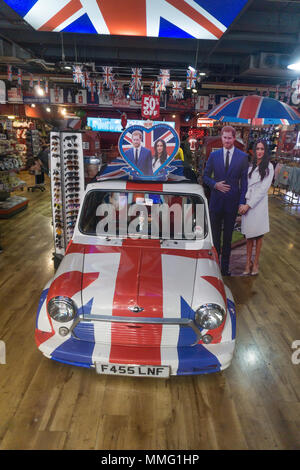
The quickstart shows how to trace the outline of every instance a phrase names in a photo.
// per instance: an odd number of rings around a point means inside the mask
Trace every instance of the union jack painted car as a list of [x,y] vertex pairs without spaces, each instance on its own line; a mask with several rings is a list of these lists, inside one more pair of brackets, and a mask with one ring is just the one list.
[[[234,301],[230,290],[223,282],[219,267],[217,254],[213,244],[207,203],[202,186],[185,182],[150,183],[106,180],[88,185],[81,206],[73,237],[67,248],[66,253],[52,280],[45,286],[40,299],[36,322],[35,338],[39,350],[48,358],[71,365],[93,368],[100,374],[164,377],[176,375],[205,374],[224,370],[230,365],[235,347],[236,317]],[[191,223],[190,233],[178,231],[171,210],[167,219],[159,215],[156,237],[148,227],[152,223],[150,210],[163,204],[170,205],[175,203],[179,212],[188,206],[188,211],[182,212],[184,224],[187,218]],[[126,208],[125,229],[132,217],[128,208],[134,203],[143,205],[146,211],[146,219],[139,216],[135,236],[122,232],[120,223],[122,209]],[[109,212],[101,213],[98,207],[109,202],[115,205],[117,222],[114,226],[114,234],[104,218]],[[195,219],[195,210],[197,206],[202,208],[202,219]],[[169,221],[169,236],[162,231],[161,224]]]

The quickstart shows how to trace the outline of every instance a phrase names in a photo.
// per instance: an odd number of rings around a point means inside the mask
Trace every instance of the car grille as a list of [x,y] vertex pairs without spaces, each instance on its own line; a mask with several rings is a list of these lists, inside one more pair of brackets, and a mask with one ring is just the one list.
[[[101,321],[87,321],[84,319],[80,319],[73,328],[72,333],[78,340],[104,344],[116,344],[124,346],[157,347],[178,347],[191,346],[195,344],[199,341],[199,337],[191,325],[190,321],[184,324],[157,323],[156,319],[152,319],[154,323],[150,323],[150,319],[145,323],[141,321],[138,323],[134,323],[134,319],[129,319],[128,323],[122,322],[99,320]],[[180,319],[174,319],[174,321],[180,321]]]

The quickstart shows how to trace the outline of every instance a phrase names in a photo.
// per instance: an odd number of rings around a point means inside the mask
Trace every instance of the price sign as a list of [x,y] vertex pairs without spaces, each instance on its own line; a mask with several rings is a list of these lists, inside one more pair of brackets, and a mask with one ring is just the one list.
[[160,106],[159,97],[154,95],[143,95],[142,98],[142,102],[141,111],[142,117],[147,118],[155,118],[159,116],[160,112]]

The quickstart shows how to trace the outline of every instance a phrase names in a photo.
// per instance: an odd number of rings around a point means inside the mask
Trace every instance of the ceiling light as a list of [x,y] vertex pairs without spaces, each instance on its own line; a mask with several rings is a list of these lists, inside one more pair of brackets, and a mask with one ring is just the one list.
[[7,115],[8,119],[14,120],[15,118],[15,116],[13,115],[8,115],[8,117]]
[[197,89],[195,88],[193,88],[192,91],[192,93],[197,93]]
[[205,76],[207,74],[204,72],[200,72],[199,75],[201,76]]
[[298,71],[300,71],[300,59],[299,61],[288,65],[287,68],[291,70]]
[[46,107],[46,110],[49,114],[51,111],[50,107]]
[[41,87],[37,86],[36,89],[37,94],[40,96],[44,96],[44,91]]
[[36,106],[33,102],[31,105],[32,108],[35,108]]
[[66,66],[65,64],[64,69],[69,70],[73,69],[72,68],[71,66],[67,65]]
[[172,118],[176,118],[176,115],[174,114],[173,113]]

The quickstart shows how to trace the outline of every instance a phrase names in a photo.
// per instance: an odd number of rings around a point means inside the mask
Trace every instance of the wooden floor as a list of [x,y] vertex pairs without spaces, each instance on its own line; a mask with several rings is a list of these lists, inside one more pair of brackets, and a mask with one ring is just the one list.
[[260,275],[255,278],[250,277],[230,278],[228,282],[236,299],[238,315],[236,352],[232,365],[222,373],[190,377],[176,377],[166,380],[108,377],[100,377],[92,370],[63,365],[47,359],[37,350],[34,340],[35,317],[41,290],[53,273],[50,198],[49,191],[43,192],[25,193],[30,199],[28,209],[11,219],[0,221],[0,237],[4,250],[0,257],[0,339],[5,341],[7,350],[6,365],[0,365],[0,449],[148,449],[152,450],[167,449],[300,449],[300,366],[292,363],[292,342],[300,339],[299,317],[300,255],[300,219],[296,212],[285,209],[278,200],[270,199],[271,232],[265,238],[262,251]]

